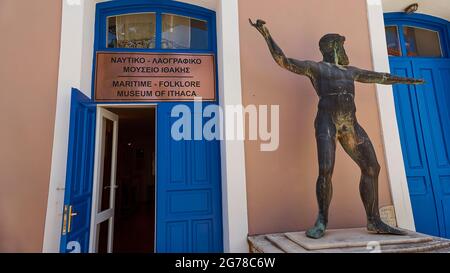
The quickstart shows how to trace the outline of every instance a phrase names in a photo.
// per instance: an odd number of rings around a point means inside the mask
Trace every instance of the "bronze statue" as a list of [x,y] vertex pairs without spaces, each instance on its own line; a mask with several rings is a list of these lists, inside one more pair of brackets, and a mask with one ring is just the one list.
[[360,193],[366,211],[368,231],[377,233],[403,235],[407,233],[403,231],[390,226],[381,221],[379,212],[378,193],[378,179],[380,168],[373,146],[367,134],[357,121],[356,114],[356,108],[354,100],[355,92],[354,82],[386,84],[402,83],[407,84],[421,84],[425,81],[415,79],[398,77],[387,73],[378,73],[349,66],[349,60],[344,48],[345,37],[335,34],[328,34],[321,38],[319,45],[323,56],[323,61],[319,62],[297,60],[286,57],[283,52],[271,36],[265,22],[259,19],[255,24],[249,19],[251,25],[257,29],[264,37],[272,55],[277,64],[292,72],[309,77],[319,97],[318,113],[315,122],[316,138],[318,151],[319,175],[317,182],[316,191],[319,209],[319,215],[314,227],[305,232],[308,237],[316,239],[323,237],[328,223],[328,211],[332,196],[332,184],[331,180],[335,163],[336,140],[338,140],[350,157],[357,163],[361,170]]

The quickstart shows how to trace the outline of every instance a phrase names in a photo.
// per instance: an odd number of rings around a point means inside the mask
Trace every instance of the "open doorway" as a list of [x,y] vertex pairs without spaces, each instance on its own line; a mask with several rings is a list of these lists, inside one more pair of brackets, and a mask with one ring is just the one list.
[[[156,113],[155,108],[146,107],[138,108],[121,108],[112,107],[104,109],[117,116],[119,124],[116,145],[116,160],[115,175],[113,186],[99,187],[99,199],[105,199],[100,196],[114,196],[110,201],[113,212],[112,217],[98,226],[96,233],[96,246],[93,252],[102,253],[110,252],[117,253],[153,253],[155,249],[155,202],[156,180]],[[107,156],[112,153],[103,152],[102,166],[109,165],[111,160]],[[104,143],[100,145],[104,151],[107,151],[111,141],[106,137]],[[102,175],[103,185],[109,185],[109,175]],[[103,167],[103,172],[110,172],[107,168]],[[102,212],[97,216],[101,218]]]

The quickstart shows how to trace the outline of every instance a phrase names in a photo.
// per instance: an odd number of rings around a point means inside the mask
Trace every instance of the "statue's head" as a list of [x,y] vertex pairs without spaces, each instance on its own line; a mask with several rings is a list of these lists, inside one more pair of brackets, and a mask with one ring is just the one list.
[[345,37],[338,34],[327,34],[321,38],[319,43],[320,49],[323,55],[325,62],[333,63],[341,65],[349,65],[349,59],[344,49]]

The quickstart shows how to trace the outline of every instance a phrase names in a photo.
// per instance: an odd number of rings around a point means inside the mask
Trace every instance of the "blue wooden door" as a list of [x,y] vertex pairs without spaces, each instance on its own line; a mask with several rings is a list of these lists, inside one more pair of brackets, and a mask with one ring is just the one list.
[[424,78],[428,84],[416,87],[418,99],[418,103],[427,155],[432,187],[435,196],[436,206],[436,211],[438,215],[439,233],[440,236],[450,238],[450,99],[450,59],[421,59],[413,60],[413,72],[415,77]]
[[450,107],[450,59],[442,58],[437,59],[425,58],[391,58],[391,72],[399,75],[425,79],[427,84],[420,86],[399,85],[394,87],[394,95],[404,158],[415,222],[417,231],[437,236],[450,237]]
[[68,156],[66,176],[66,185],[63,218],[63,223],[60,250],[62,253],[71,252],[78,252],[87,253],[89,249],[91,206],[95,139],[96,109],[88,97],[76,89],[72,90],[70,120]]
[[[189,252],[202,253],[223,251],[222,232],[221,191],[220,158],[219,141],[195,140],[185,140],[177,141],[172,138],[171,131],[173,123],[179,119],[171,117],[172,108],[180,104],[174,103],[160,103],[157,109],[157,212],[156,220],[157,224],[156,236],[157,240],[157,252],[165,253],[170,252],[184,253]],[[182,103],[188,107],[193,113],[193,103]],[[192,125],[195,117],[202,114],[192,114]]]
[[[429,167],[429,163],[426,154],[425,142],[419,109],[418,95],[414,86],[410,85],[396,85],[394,88],[394,97],[396,104],[397,121],[398,121],[405,167],[416,228],[419,232],[439,236],[439,223],[436,208],[436,204]],[[391,68],[391,72],[396,75],[408,77],[413,77],[412,69],[412,65],[410,61],[397,58],[391,58],[390,62]]]

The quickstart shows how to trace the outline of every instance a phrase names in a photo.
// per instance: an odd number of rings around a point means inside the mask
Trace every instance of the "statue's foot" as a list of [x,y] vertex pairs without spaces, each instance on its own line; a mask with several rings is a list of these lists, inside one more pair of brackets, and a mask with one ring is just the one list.
[[384,234],[403,235],[407,235],[407,232],[390,226],[385,223],[380,219],[376,219],[378,220],[369,221],[367,225],[367,228],[369,232],[371,232],[380,234]]
[[326,225],[320,222],[317,222],[315,226],[307,231],[306,234],[306,236],[313,239],[317,239],[321,238],[325,235]]

